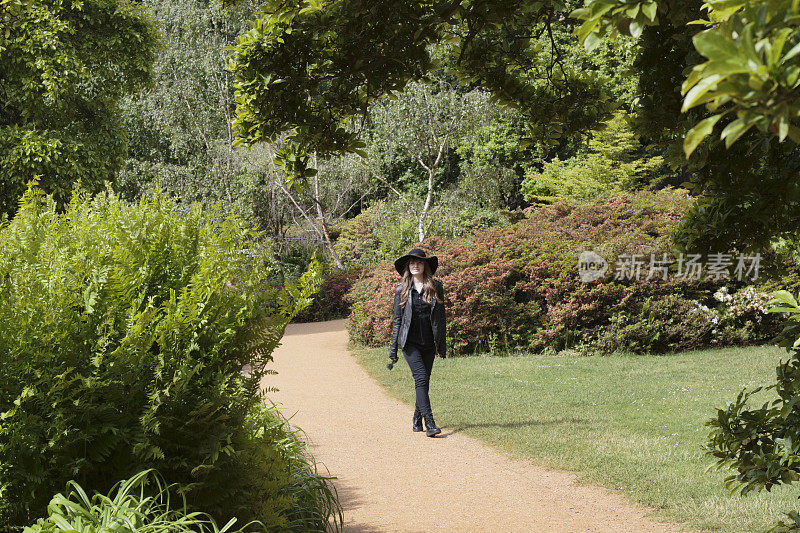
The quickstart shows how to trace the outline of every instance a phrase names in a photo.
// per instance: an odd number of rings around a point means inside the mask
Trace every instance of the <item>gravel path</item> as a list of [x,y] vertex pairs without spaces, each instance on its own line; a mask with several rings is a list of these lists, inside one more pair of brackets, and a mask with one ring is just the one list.
[[[326,466],[333,476],[344,510],[345,532],[429,531],[500,532],[586,531],[597,532],[649,532],[678,531],[677,527],[648,520],[645,510],[633,506],[621,497],[601,488],[576,484],[574,475],[542,468],[527,461],[512,459],[470,437],[452,431],[445,420],[436,420],[443,432],[436,439],[411,431],[410,420],[413,408],[385,395],[347,350],[347,335],[344,320],[288,326],[281,346],[275,351],[273,367],[279,374],[267,376],[264,384],[280,389],[267,395],[293,423],[305,431],[315,458]],[[409,371],[401,364],[394,371]]]

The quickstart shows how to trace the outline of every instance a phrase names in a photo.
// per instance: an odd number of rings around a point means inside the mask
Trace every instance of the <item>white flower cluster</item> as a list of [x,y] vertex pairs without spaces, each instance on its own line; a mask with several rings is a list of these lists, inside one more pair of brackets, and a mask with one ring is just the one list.
[[760,314],[767,314],[768,308],[766,304],[772,299],[769,294],[759,291],[754,286],[747,286],[739,291],[735,296],[735,307],[742,313],[749,311],[758,311],[757,319],[760,320]]
[[697,303],[699,302],[694,302],[696,307],[688,312],[692,314],[699,312],[706,316],[706,317],[711,323],[716,324],[719,322],[719,317],[716,311],[703,304]]
[[[719,308],[721,315],[729,319],[742,317],[749,314],[753,315],[756,322],[761,322],[763,316],[767,314],[768,310],[767,304],[771,298],[769,294],[759,291],[753,286],[747,286],[741,289],[734,294],[729,294],[727,287],[722,286],[719,290],[714,293],[714,298],[725,305]],[[747,320],[746,324],[752,324],[751,320]]]
[[748,328],[762,323],[768,313],[771,296],[767,293],[760,291],[751,284],[731,294],[728,288],[724,286],[718,289],[713,295],[714,299],[721,304],[714,309],[695,301],[695,308],[689,311],[691,314],[700,313],[715,327],[711,330],[713,335],[720,335],[724,328]]
[[733,296],[727,292],[727,287],[723,286],[713,295],[716,300],[722,302],[729,302],[733,300]]

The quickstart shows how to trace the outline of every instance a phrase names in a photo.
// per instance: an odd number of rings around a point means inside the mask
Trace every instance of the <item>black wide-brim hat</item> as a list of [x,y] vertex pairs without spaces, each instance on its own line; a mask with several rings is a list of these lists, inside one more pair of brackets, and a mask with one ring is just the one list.
[[402,276],[404,272],[405,264],[412,256],[426,261],[432,274],[435,272],[438,266],[438,258],[435,256],[427,256],[423,250],[418,248],[414,248],[407,254],[395,260],[394,264],[398,273]]

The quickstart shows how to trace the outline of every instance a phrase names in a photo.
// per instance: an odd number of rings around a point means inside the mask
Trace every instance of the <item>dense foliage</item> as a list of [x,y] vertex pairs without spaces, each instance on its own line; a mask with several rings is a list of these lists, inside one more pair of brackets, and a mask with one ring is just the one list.
[[[145,91],[130,95],[122,101],[122,125],[129,136],[129,150],[118,181],[118,188],[126,198],[135,200],[155,183],[183,202],[211,201],[223,204],[228,210],[255,221],[263,211],[276,209],[257,189],[265,177],[259,172],[260,152],[236,151],[232,146],[230,123],[234,111],[233,78],[226,70],[227,54],[225,47],[235,43],[235,36],[245,30],[255,8],[251,1],[226,11],[218,2],[158,0],[144,0],[140,5],[158,24],[163,36],[163,46],[156,56],[152,69],[153,84]],[[283,215],[277,208],[275,215]]]
[[[586,11],[572,14],[585,18],[584,29],[590,34],[641,31],[634,68],[639,78],[639,103],[636,120],[638,133],[650,142],[664,146],[668,163],[683,174],[698,199],[676,235],[676,244],[687,250],[710,251],[736,247],[761,248],[777,236],[796,240],[799,208],[797,175],[798,147],[793,141],[780,142],[779,115],[789,112],[791,98],[784,89],[786,71],[796,67],[797,56],[775,64],[773,54],[788,56],[798,32],[785,33],[797,23],[774,15],[775,10],[790,9],[790,2],[752,2],[720,0],[660,0],[655,14],[648,0],[589,0]],[[776,47],[779,34],[785,40],[782,51]],[[738,144],[727,150],[727,142],[738,137]],[[705,28],[692,21],[710,19]],[[714,122],[720,135],[709,135]],[[691,157],[687,160],[684,149],[692,147]],[[748,128],[739,119],[740,114],[748,123]],[[750,24],[749,36],[742,29]]]
[[521,190],[526,200],[533,204],[550,203],[564,197],[591,199],[598,196],[659,187],[668,184],[677,185],[674,175],[669,169],[655,147],[643,144],[629,123],[632,117],[626,113],[617,113],[598,130],[588,142],[586,148],[574,156],[563,161],[557,157],[544,163],[541,170],[534,167],[528,169],[524,180],[521,184]]
[[607,111],[607,98],[596,80],[596,71],[578,68],[562,53],[557,30],[567,25],[570,30],[575,21],[564,17],[578,2],[484,1],[477,2],[391,1],[371,2],[318,0],[294,3],[267,1],[252,29],[239,37],[232,65],[237,77],[237,114],[235,125],[238,141],[246,143],[276,139],[282,132],[291,135],[278,160],[293,175],[308,175],[309,154],[316,152],[323,155],[356,151],[363,147],[357,127],[347,127],[345,120],[364,115],[371,101],[402,89],[410,81],[422,80],[440,64],[431,57],[430,46],[450,42],[451,72],[465,83],[483,87],[505,101],[518,106],[527,116],[526,127],[533,138],[550,139],[565,131],[579,131],[591,125]]
[[[181,201],[209,200],[222,203],[227,209],[243,216],[275,236],[278,254],[285,257],[310,244],[325,250],[326,259],[341,269],[340,257],[329,241],[345,218],[380,200],[401,204],[418,215],[417,231],[437,233],[451,224],[448,212],[480,209],[483,217],[493,217],[494,209],[527,207],[518,187],[527,172],[533,172],[556,154],[563,159],[573,156],[585,131],[546,128],[541,141],[531,144],[526,115],[521,110],[500,107],[487,92],[452,75],[458,59],[450,45],[432,46],[428,53],[442,65],[429,74],[434,83],[409,83],[392,98],[372,100],[360,129],[364,155],[314,160],[316,173],[308,187],[285,187],[283,173],[272,161],[284,138],[243,149],[229,146],[234,99],[232,74],[226,71],[223,46],[234,43],[234,36],[245,28],[257,6],[246,0],[225,11],[218,5],[195,1],[147,0],[141,4],[160,22],[166,47],[159,53],[153,69],[154,87],[143,94],[129,96],[123,103],[123,124],[130,134],[130,153],[117,183],[124,197],[135,200],[155,180]],[[590,54],[570,35],[575,20],[564,20],[550,28],[564,67],[571,72],[592,72],[593,91],[611,96],[629,110],[634,104],[637,76],[631,69],[636,50],[632,39],[603,44]],[[548,81],[530,72],[531,83],[546,88]],[[549,35],[539,39],[544,54],[552,45]],[[443,147],[440,162],[436,163],[439,147]],[[430,202],[425,196],[433,184]],[[554,146],[551,139],[563,139]]]
[[313,303],[298,313],[294,320],[298,322],[307,322],[346,318],[350,311],[350,307],[345,298],[354,283],[364,272],[364,267],[355,267],[343,270],[336,270],[325,275],[318,291],[312,295]]
[[[145,470],[112,486],[108,495],[97,493],[90,497],[80,485],[71,480],[67,485],[67,496],[60,492],[53,497],[48,507],[48,516],[37,520],[35,524],[24,528],[22,533],[55,533],[67,530],[83,533],[102,531],[138,533],[166,531],[183,532],[242,533],[242,529],[232,530],[233,523],[229,523],[220,529],[212,518],[200,512],[189,512],[184,499],[182,507],[171,504],[170,489],[152,470]],[[155,486],[151,489],[146,486],[149,481]]]
[[[800,7],[796,3],[779,0],[753,2],[746,0],[707,0],[702,4],[708,20],[698,20],[708,28],[698,32],[692,38],[695,48],[706,59],[692,68],[681,87],[684,111],[703,104],[713,114],[694,126],[685,137],[684,148],[688,157],[724,115],[735,112],[736,118],[728,123],[719,135],[728,148],[752,127],[777,135],[781,143],[787,136],[800,143],[800,129],[794,124],[800,112],[795,93],[800,80],[800,35],[797,30]],[[646,27],[658,24],[659,15],[673,23],[685,23],[684,17],[695,10],[690,3],[679,6],[675,2],[647,0],[587,0],[586,7],[572,13],[586,21],[576,32],[589,48],[596,45],[604,34],[621,33],[640,37]]]
[[[37,0],[15,13],[13,23],[4,29],[4,40],[0,40],[0,213],[13,214],[29,180],[40,175],[39,185],[62,203],[68,201],[74,183],[80,180],[89,191],[102,190],[104,180],[113,181],[124,160],[126,152],[125,132],[120,128],[119,102],[126,95],[140,90],[148,81],[157,45],[158,35],[154,23],[137,3],[126,0]],[[2,2],[2,9],[18,2]]]
[[255,518],[278,529],[304,523],[307,528],[326,522],[331,498],[325,481],[288,458],[278,442],[286,436],[263,411],[259,383],[287,322],[306,304],[319,283],[318,263],[313,262],[298,284],[275,285],[270,278],[274,270],[268,241],[260,241],[241,222],[195,206],[185,209],[156,191],[152,200],[129,206],[111,193],[76,193],[64,213],[58,213],[55,200],[38,190],[27,191],[17,216],[0,230],[0,525],[17,526],[43,513],[52,494],[72,478],[87,490],[105,492],[116,482],[144,468],[155,468],[171,483],[179,483],[192,509],[204,510],[225,524],[232,515],[245,522]]
[[[668,352],[682,349],[755,343],[769,340],[778,330],[779,317],[764,315],[762,294],[730,272],[730,279],[677,277],[674,264],[666,281],[659,274],[648,280],[646,263],[639,279],[616,279],[614,259],[625,253],[670,254],[676,262],[671,236],[692,201],[682,191],[667,189],[657,192],[642,192],[614,197],[594,203],[560,202],[530,212],[528,218],[512,225],[476,231],[472,236],[453,240],[431,238],[422,245],[441,259],[437,275],[444,283],[448,308],[450,344],[456,353],[493,351],[491,344],[505,349],[558,350],[569,348],[598,349],[602,351]],[[392,263],[378,263],[372,274],[358,281],[348,296],[353,303],[349,326],[352,337],[371,345],[387,344],[391,331],[389,311],[392,291],[398,279]],[[587,284],[579,279],[577,268],[579,253],[592,249],[610,262],[604,278]],[[774,254],[763,256],[761,277],[789,267],[785,262],[777,264]]]
[[[790,484],[800,479],[800,472],[797,465],[800,457],[800,366],[800,306],[796,298],[789,291],[776,291],[770,304],[777,304],[769,310],[774,313],[788,313],[789,317],[780,337],[780,345],[785,347],[789,355],[786,361],[781,361],[776,370],[777,379],[775,384],[741,391],[734,401],[717,410],[717,415],[706,423],[712,428],[706,450],[717,459],[717,468],[732,467],[738,472],[726,477],[726,485],[734,492],[739,491],[743,494],[764,489],[769,490],[781,484]],[[778,398],[766,402],[760,407],[749,407],[747,403],[750,397],[762,390],[774,390]],[[800,527],[800,515],[796,510],[787,513],[790,519],[788,523],[780,523],[779,531],[797,531]]]

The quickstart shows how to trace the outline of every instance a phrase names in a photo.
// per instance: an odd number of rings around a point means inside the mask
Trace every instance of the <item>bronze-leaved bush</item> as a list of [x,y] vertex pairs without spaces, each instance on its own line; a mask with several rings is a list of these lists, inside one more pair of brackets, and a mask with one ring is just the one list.
[[[748,282],[734,279],[690,279],[677,277],[674,263],[668,279],[646,279],[650,252],[660,258],[664,252],[676,259],[672,236],[692,202],[682,190],[666,189],[656,192],[640,191],[589,202],[565,200],[530,211],[527,218],[512,225],[479,230],[463,239],[428,238],[421,246],[440,260],[436,276],[443,281],[448,312],[448,335],[453,354],[495,352],[496,345],[507,352],[561,350],[567,348],[589,348],[603,352],[624,351],[664,353],[713,345],[720,346],[765,342],[780,330],[780,318],[764,315],[756,322],[751,311],[734,316],[723,308],[717,312],[724,323],[717,327],[711,315],[686,313],[698,305],[715,306],[714,293],[723,285],[734,291]],[[399,278],[390,261],[376,265],[371,273],[356,282],[347,297],[353,305],[348,328],[352,337],[368,345],[388,345],[391,333],[391,294]],[[578,257],[583,250],[594,250],[610,263],[605,277],[587,284],[578,277]],[[615,279],[615,259],[624,254],[644,254],[648,262],[639,279]],[[770,253],[763,252],[762,275],[769,269],[797,273]]]

